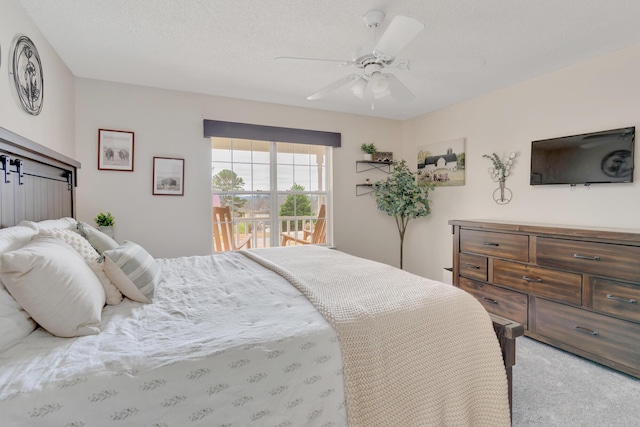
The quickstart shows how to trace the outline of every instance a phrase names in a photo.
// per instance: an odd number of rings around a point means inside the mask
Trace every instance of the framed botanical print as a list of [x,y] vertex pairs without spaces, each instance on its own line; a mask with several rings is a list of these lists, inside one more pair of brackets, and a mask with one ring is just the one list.
[[134,132],[114,130],[99,129],[98,154],[98,170],[130,171],[134,171]]
[[152,195],[165,195],[184,196],[184,159],[159,157],[153,157],[153,186]]

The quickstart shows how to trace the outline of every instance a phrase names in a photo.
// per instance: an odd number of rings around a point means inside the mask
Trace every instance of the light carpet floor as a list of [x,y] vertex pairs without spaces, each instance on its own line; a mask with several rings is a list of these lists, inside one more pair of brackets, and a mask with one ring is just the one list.
[[621,427],[640,426],[640,380],[526,337],[519,337],[516,342],[516,364],[513,369],[513,427],[536,426],[552,427],[557,426],[568,427],[593,426],[602,427],[606,426]]

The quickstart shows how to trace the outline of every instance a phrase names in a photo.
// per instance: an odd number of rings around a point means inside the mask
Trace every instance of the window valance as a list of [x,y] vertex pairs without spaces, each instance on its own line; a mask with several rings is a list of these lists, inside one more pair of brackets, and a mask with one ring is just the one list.
[[279,127],[212,120],[205,119],[203,125],[205,138],[212,137],[222,137],[243,139],[297,143],[337,147],[341,147],[341,133],[311,130]]

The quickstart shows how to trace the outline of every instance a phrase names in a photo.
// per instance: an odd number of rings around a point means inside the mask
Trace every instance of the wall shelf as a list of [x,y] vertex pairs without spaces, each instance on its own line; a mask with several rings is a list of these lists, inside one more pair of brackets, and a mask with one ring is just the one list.
[[391,174],[391,168],[392,162],[367,161],[356,161],[356,172],[359,173],[364,172],[375,169],[382,171],[387,174]]
[[373,184],[356,184],[356,196],[360,196],[368,194],[373,192]]

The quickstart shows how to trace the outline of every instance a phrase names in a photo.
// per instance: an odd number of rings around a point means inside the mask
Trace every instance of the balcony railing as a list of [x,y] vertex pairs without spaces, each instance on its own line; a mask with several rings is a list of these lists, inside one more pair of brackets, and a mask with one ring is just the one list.
[[[271,217],[237,217],[232,220],[234,235],[236,241],[243,239],[247,234],[251,234],[251,248],[266,248],[271,247]],[[304,230],[311,231],[318,216],[278,216],[278,226],[283,229],[277,233],[279,237],[281,232],[295,234],[298,238],[303,238],[304,234]],[[278,236],[277,242],[278,246],[280,241]]]

